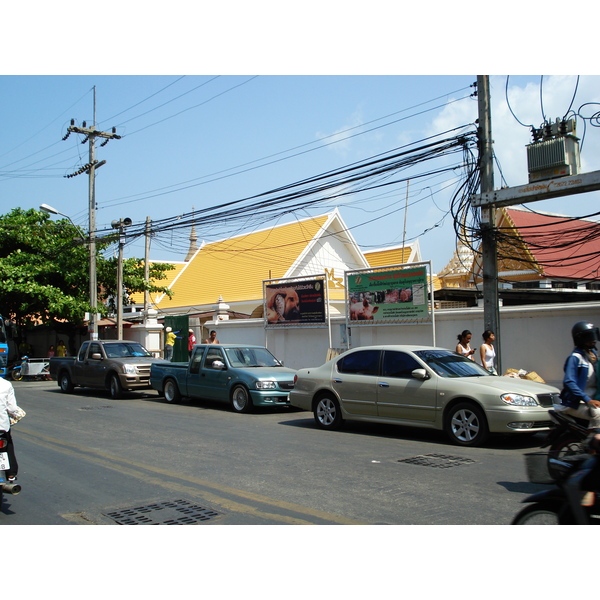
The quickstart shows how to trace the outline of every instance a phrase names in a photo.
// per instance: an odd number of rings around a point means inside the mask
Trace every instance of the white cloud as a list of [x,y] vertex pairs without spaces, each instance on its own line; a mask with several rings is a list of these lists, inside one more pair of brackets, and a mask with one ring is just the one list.
[[332,133],[317,132],[315,137],[330,144],[329,149],[342,156],[347,156],[351,149],[352,142],[354,138],[352,136],[357,132],[354,128],[358,127],[364,123],[362,112],[359,108],[351,115],[347,122]]

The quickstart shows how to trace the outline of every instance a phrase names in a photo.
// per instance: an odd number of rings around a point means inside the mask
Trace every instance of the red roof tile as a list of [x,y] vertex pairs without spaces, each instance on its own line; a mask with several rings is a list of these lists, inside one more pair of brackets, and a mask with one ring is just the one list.
[[555,215],[544,215],[524,210],[506,209],[507,214],[535,259],[543,268],[544,277],[551,278],[582,279],[597,279],[600,274],[600,223],[588,220]]

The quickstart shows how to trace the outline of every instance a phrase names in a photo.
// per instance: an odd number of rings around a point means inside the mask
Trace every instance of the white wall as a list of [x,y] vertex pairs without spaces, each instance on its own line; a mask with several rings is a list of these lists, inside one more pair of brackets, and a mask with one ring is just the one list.
[[[600,325],[600,302],[555,304],[509,307],[501,307],[500,312],[500,334],[502,369],[513,368],[536,372],[547,382],[561,387],[564,360],[572,348],[571,329],[574,323],[584,320]],[[295,369],[318,366],[326,360],[329,347],[329,333],[327,328],[297,328],[265,330],[263,319],[221,321],[214,324],[219,340],[223,343],[248,343],[265,345],[288,366]],[[393,325],[353,327],[351,333],[351,347],[356,347],[374,344],[414,344],[433,345],[432,325]],[[437,310],[435,314],[435,337],[437,346],[452,349],[456,346],[458,333],[468,328],[474,336],[471,345],[479,347],[482,341],[483,323],[483,308]],[[331,348],[346,347],[342,337],[345,326],[345,317],[331,319]]]

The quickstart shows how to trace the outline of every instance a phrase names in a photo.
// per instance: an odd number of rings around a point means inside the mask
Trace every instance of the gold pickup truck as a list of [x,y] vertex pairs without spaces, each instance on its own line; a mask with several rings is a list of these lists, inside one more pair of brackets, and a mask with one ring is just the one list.
[[97,340],[84,342],[76,357],[54,357],[50,359],[49,372],[64,393],[72,393],[75,387],[86,387],[107,390],[113,399],[121,398],[124,392],[150,389],[150,365],[155,362],[166,362],[162,359],[157,359],[138,342],[123,340]]

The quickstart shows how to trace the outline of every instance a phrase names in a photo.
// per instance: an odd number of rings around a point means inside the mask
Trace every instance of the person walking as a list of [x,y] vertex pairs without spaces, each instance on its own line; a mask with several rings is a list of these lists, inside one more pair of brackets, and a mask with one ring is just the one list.
[[176,333],[180,332],[173,332],[171,327],[166,327],[165,332],[166,332],[164,350],[164,356],[165,360],[170,361],[172,360],[175,341],[177,338]]
[[10,427],[25,415],[25,411],[17,405],[13,385],[7,380],[0,377],[0,430],[6,431],[7,444],[6,451],[8,455],[9,465],[7,472],[8,481],[11,482],[16,479],[18,471],[18,466],[11,434]]
[[485,330],[482,335],[484,342],[480,348],[480,358],[482,366],[488,370],[491,374],[498,375],[494,364],[496,353],[493,344],[495,340],[495,336],[494,332],[490,330]]
[[56,350],[56,356],[59,357],[63,357],[67,356],[67,350],[65,345],[62,339],[58,341],[58,344]]
[[189,331],[188,342],[188,352],[190,359],[192,354],[194,345],[196,344],[196,338],[194,333],[192,329],[190,327]]
[[203,343],[206,344],[220,344],[220,342],[216,337],[217,334],[215,330],[211,330],[209,336],[209,338],[205,339]]
[[473,353],[474,354],[476,349],[471,349],[470,342],[472,337],[472,333],[468,330],[464,330],[462,333],[457,336],[458,343],[455,349],[456,353],[466,357],[474,361]]

